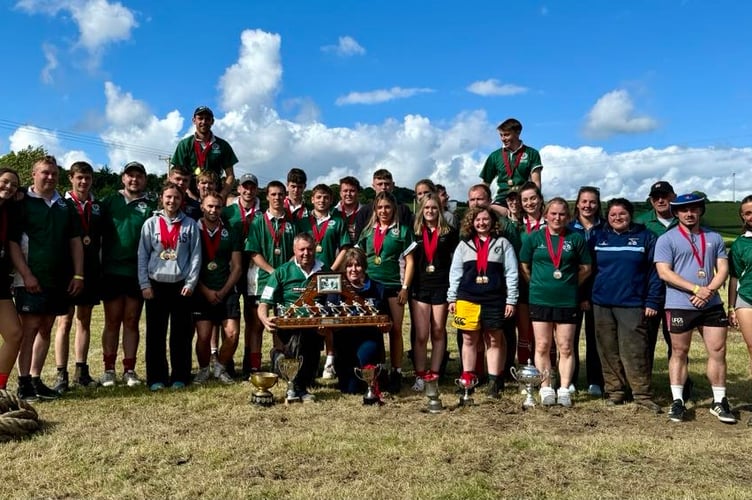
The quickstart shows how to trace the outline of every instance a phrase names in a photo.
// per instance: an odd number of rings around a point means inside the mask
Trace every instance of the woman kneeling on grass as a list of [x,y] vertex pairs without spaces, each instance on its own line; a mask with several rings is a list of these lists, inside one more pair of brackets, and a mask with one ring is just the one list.
[[607,405],[620,405],[626,401],[627,387],[631,388],[635,403],[661,414],[661,407],[652,400],[649,342],[647,330],[648,318],[655,316],[664,300],[664,289],[653,262],[656,237],[644,225],[632,223],[634,208],[631,202],[621,197],[608,202],[606,222],[594,231],[589,244],[594,251],[592,297],[595,332],[607,397]]
[[[183,388],[190,382],[192,337],[193,329],[191,318],[191,296],[198,282],[201,263],[201,240],[197,223],[182,212],[183,193],[176,184],[168,182],[163,188],[160,199],[162,208],[143,224],[138,251],[138,277],[143,296],[146,301],[146,359],[147,381],[152,391],[162,390],[170,382],[173,389]],[[166,354],[166,342],[168,319],[170,324],[170,355],[172,372],[168,375],[168,366]]]
[[578,288],[591,273],[591,257],[583,236],[574,232],[567,231],[566,226],[570,217],[569,206],[564,198],[556,197],[547,203],[544,212],[546,226],[523,241],[520,257],[522,272],[529,285],[530,316],[532,320],[535,340],[535,365],[541,372],[551,374],[552,367],[549,355],[551,342],[555,339],[559,355],[559,368],[560,388],[556,392],[551,386],[551,377],[545,378],[540,389],[541,402],[544,406],[561,405],[569,408],[572,404],[569,388],[574,366],[574,340],[578,309]]
[[0,348],[0,390],[6,389],[8,378],[18,355],[22,337],[22,331],[17,312],[11,297],[11,281],[10,277],[11,263],[8,248],[9,225],[11,221],[9,211],[17,192],[20,182],[18,174],[10,168],[2,167],[0,171],[0,332],[3,342]]
[[477,344],[485,341],[489,379],[487,394],[490,398],[498,399],[504,383],[503,376],[506,348],[503,332],[503,320],[514,315],[518,294],[518,263],[511,243],[500,235],[499,223],[494,212],[481,206],[470,209],[463,218],[461,232],[462,240],[455,251],[450,269],[448,297],[449,311],[455,315],[454,324],[462,332],[463,340],[461,357],[464,369],[459,380],[463,385],[473,385],[477,375],[467,369],[476,366]]

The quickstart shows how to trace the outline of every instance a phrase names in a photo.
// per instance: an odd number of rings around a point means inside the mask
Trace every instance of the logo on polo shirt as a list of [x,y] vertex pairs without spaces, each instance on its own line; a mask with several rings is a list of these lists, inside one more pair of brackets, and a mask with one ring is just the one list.
[[638,238],[628,238],[628,245],[633,246],[637,246],[638,244]]
[[95,215],[100,215],[100,207],[98,203],[94,203],[91,205],[92,209],[92,214]]
[[573,248],[571,242],[566,240],[565,240],[563,244],[563,251],[570,252],[571,252]]
[[391,229],[391,234],[396,237],[397,236],[399,236],[399,228],[396,227]]
[[229,233],[227,229],[225,228],[223,228],[221,232],[221,237],[223,238],[227,238],[229,235]]

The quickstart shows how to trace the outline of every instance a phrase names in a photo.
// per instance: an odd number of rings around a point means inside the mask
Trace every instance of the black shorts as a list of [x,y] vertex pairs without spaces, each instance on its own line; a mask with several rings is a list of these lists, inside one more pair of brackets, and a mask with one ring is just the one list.
[[12,299],[13,295],[12,290],[12,282],[9,276],[7,277],[2,277],[5,279],[0,279],[0,300],[8,300]]
[[531,304],[529,304],[529,310],[530,320],[534,322],[543,322],[565,324],[577,324],[577,320],[578,308],[574,307],[553,307]]
[[702,310],[665,309],[665,321],[668,327],[670,333],[684,333],[692,330],[697,327],[707,326],[710,327],[728,327],[728,318],[722,305],[718,305]]
[[215,325],[220,325],[224,320],[231,319],[240,319],[240,296],[238,292],[233,292],[226,296],[222,302],[218,304],[210,304],[200,292],[196,292],[194,296],[192,316],[195,322],[202,321],[210,321]]
[[249,315],[252,308],[257,308],[260,302],[260,295],[251,295],[243,294],[243,313],[245,316]]
[[72,305],[95,306],[100,304],[100,282],[95,279],[91,280],[86,280],[84,283],[84,287],[81,293],[74,297],[72,297]]
[[503,329],[505,319],[504,316],[506,304],[498,305],[481,304],[480,317],[480,321],[481,329],[488,330],[499,330]]
[[50,315],[56,316],[68,314],[71,304],[71,298],[66,291],[58,288],[52,289],[48,288],[39,293],[28,293],[24,287],[18,287],[14,289],[16,308],[19,314]]
[[416,301],[433,305],[439,305],[447,303],[447,288],[435,289],[428,289],[424,288],[419,290],[413,289],[411,291],[411,298]]
[[395,286],[389,287],[385,286],[384,288],[384,292],[383,297],[385,299],[398,297],[399,294],[401,290],[401,286]]
[[100,299],[106,302],[117,299],[125,296],[136,299],[142,299],[142,293],[137,276],[111,275],[103,275],[100,287]]

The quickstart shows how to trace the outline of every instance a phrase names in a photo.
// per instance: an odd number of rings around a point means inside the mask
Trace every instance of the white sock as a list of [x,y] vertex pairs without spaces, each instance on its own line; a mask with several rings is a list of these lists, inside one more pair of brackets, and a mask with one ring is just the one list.
[[672,399],[674,400],[678,399],[682,401],[682,403],[684,403],[683,396],[683,384],[681,385],[675,385],[671,384]]
[[712,389],[714,402],[718,402],[720,403],[725,396],[726,398],[726,390],[725,386],[711,386]]
[[327,355],[326,358],[325,366],[333,365],[334,361],[334,356],[332,353],[331,355]]

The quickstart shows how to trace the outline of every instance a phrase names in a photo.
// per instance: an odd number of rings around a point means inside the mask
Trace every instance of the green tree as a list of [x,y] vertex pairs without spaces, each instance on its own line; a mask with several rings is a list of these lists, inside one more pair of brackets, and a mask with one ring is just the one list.
[[40,159],[48,155],[47,151],[42,146],[36,147],[28,146],[27,148],[17,152],[12,151],[4,156],[0,157],[0,165],[14,169],[18,172],[22,185],[27,186],[31,184],[32,180],[32,169],[34,164]]

